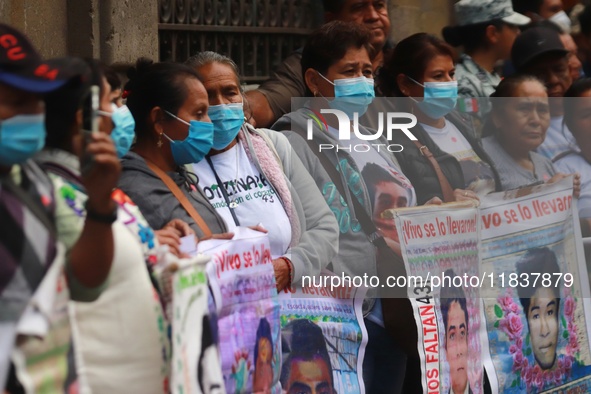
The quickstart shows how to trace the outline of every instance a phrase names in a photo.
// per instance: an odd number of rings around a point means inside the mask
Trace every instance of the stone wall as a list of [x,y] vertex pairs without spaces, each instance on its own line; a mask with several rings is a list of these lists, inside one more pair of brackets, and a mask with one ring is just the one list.
[[107,63],[117,62],[130,63],[140,56],[146,56],[158,59],[158,0],[0,0],[0,22],[11,24],[26,33],[44,57],[54,57],[68,55],[99,58]]
[[453,8],[454,0],[390,0],[389,5],[389,12],[392,29],[391,37],[395,43],[408,36],[418,32],[427,32],[441,37],[441,32],[442,28],[453,23]]
[[67,52],[67,9],[66,0],[0,0],[0,22],[9,24],[25,32],[44,57],[51,57],[64,56]]
[[[24,31],[32,40],[44,57],[51,57],[71,55],[100,58],[107,63],[132,63],[139,55],[158,59],[158,0],[0,0],[0,22],[8,23]],[[451,23],[454,0],[390,0],[389,9],[392,25],[392,38],[395,42],[413,33],[424,31],[439,35],[443,27]]]

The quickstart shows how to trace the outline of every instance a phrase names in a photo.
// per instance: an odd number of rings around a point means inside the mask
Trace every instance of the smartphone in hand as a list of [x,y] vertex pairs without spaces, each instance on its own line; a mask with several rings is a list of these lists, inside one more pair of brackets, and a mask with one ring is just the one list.
[[93,155],[86,153],[86,148],[92,140],[92,134],[98,131],[98,117],[100,94],[100,89],[98,85],[94,85],[90,87],[90,91],[83,104],[83,126],[82,130],[84,139],[83,148],[83,155],[81,159],[81,172],[84,173],[88,172],[92,166],[93,161]]

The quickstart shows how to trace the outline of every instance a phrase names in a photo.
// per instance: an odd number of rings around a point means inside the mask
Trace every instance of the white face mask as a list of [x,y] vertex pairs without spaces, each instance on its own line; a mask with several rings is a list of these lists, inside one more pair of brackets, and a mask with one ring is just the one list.
[[570,19],[564,10],[561,11],[553,15],[549,18],[549,20],[555,23],[562,28],[564,32],[568,34],[569,33],[571,32],[572,23]]

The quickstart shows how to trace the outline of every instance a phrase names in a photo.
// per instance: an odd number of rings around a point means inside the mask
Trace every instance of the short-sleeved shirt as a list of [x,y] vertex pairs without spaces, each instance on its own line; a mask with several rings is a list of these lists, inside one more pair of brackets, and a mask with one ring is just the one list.
[[495,191],[495,178],[494,173],[488,164],[479,157],[467,139],[452,122],[446,120],[444,128],[440,129],[424,124],[421,125],[429,135],[439,148],[455,157],[460,164],[465,181],[465,188],[474,191],[475,193],[484,195]]
[[578,146],[574,137],[564,122],[564,117],[562,116],[551,117],[550,125],[546,133],[544,141],[535,151],[551,160],[553,160],[562,153],[571,150],[579,150]]
[[564,156],[555,162],[554,165],[557,171],[567,174],[579,173],[581,177],[581,190],[577,206],[578,204],[579,216],[582,218],[591,218],[591,164],[578,152],[572,152]]
[[491,136],[483,139],[482,141],[484,149],[488,154],[497,170],[500,178],[502,190],[509,190],[533,184],[541,181],[546,182],[557,173],[551,161],[545,157],[535,152],[530,152],[530,158],[534,167],[534,171],[529,171],[518,164],[506,151],[501,145],[495,136]]
[[[195,173],[199,178],[199,186],[215,210],[225,221],[230,232],[238,226],[254,226],[260,223],[268,230],[272,257],[277,258],[285,254],[291,242],[291,227],[289,219],[281,202],[270,183],[261,172],[250,160],[241,142],[240,142],[228,150],[209,157],[211,163],[206,159],[192,165]],[[216,173],[222,184],[216,180]],[[227,196],[221,191],[223,186]],[[234,219],[232,212],[236,217],[238,224]]]

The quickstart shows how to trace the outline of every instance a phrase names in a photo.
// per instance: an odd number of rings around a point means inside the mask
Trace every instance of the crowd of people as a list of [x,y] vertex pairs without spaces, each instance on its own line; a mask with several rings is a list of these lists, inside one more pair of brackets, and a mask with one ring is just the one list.
[[[183,64],[139,59],[128,71],[124,87],[115,72],[97,60],[70,57],[43,60],[26,36],[11,26],[0,24],[0,385],[9,394],[25,392],[21,371],[27,368],[13,353],[35,354],[48,327],[59,326],[68,345],[61,348],[69,365],[54,366],[66,393],[89,387],[94,392],[161,392],[166,376],[170,338],[164,327],[168,319],[155,267],[166,259],[186,257],[180,247],[182,237],[231,239],[236,228],[243,225],[268,234],[277,290],[299,285],[303,275],[318,275],[323,269],[350,275],[405,274],[395,223],[380,216],[384,210],[458,201],[475,201],[489,193],[554,182],[572,175],[583,237],[591,237],[591,78],[584,77],[591,63],[591,6],[566,14],[560,0],[460,0],[454,5],[456,25],[444,28],[441,37],[419,32],[392,44],[387,0],[324,0],[325,24],[311,34],[303,48],[286,58],[268,81],[245,93],[236,63],[225,55],[208,51],[195,54]],[[416,333],[410,302],[403,297],[369,297],[362,304],[368,339],[363,365],[363,380],[367,393],[422,393]],[[393,152],[365,142],[376,133],[376,113],[390,111],[413,113],[418,122],[410,129],[416,140],[396,131],[391,138],[403,149]],[[333,109],[359,118],[348,144],[366,145],[368,150],[322,149],[342,145],[339,119],[321,111]],[[255,187],[261,198],[245,199],[242,193]],[[301,97],[305,105],[293,109],[291,99]],[[468,392],[465,384],[452,388],[455,394]],[[52,295],[56,283],[62,283],[64,291]],[[321,121],[309,121],[317,113],[325,114]],[[376,142],[390,145],[385,133]]]

